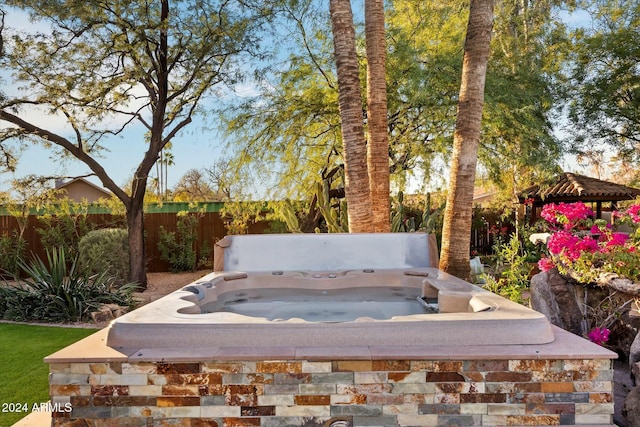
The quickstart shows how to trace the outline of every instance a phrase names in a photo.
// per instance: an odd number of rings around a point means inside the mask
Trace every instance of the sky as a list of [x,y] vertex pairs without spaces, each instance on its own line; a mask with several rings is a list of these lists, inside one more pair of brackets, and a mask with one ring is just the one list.
[[[174,163],[168,170],[168,187],[172,188],[189,169],[202,169],[210,167],[223,155],[223,139],[220,133],[214,130],[212,123],[205,123],[203,118],[198,117],[181,133],[172,140]],[[59,155],[41,147],[32,147],[22,152],[15,174],[0,172],[0,191],[8,189],[10,180],[32,174],[44,175],[79,176],[91,173],[88,167],[74,158],[62,159]],[[130,180],[146,149],[146,144],[143,137],[144,129],[139,125],[126,131],[125,136],[112,138],[108,145],[109,150],[99,161],[118,185],[123,185]],[[30,22],[26,13],[9,9],[6,20],[7,26],[21,32],[42,28],[41,24]],[[64,121],[59,118],[31,111],[28,116],[42,127],[60,132],[64,136],[72,136],[70,130],[59,126]],[[582,24],[586,18],[581,15],[562,13],[562,19],[570,25]],[[573,158],[562,159],[566,170],[581,171]],[[248,85],[239,89],[240,94],[254,94],[256,89]],[[102,185],[96,177],[87,178],[98,185]],[[0,74],[6,84],[10,80],[10,76]],[[3,90],[10,92],[11,88],[4,87]]]

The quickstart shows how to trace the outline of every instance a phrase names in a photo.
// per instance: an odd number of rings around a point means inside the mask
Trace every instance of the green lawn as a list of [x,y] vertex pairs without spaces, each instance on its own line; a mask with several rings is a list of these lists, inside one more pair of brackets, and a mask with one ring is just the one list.
[[[8,427],[29,413],[34,403],[45,402],[49,400],[48,387],[48,366],[43,362],[43,358],[56,351],[95,332],[95,329],[89,329],[37,326],[0,323],[0,427]],[[27,412],[16,412],[17,409],[24,409],[26,404]]]

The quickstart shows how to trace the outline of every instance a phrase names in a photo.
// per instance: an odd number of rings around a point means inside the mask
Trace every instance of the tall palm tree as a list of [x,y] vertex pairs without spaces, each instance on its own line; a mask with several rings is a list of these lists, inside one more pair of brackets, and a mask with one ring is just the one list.
[[383,0],[365,0],[365,30],[367,65],[367,104],[368,108],[367,123],[369,138],[367,146],[367,154],[374,232],[390,232],[389,144],[387,114],[385,25]]
[[373,232],[371,201],[367,161],[367,149],[364,134],[363,112],[362,108],[358,61],[355,44],[355,31],[350,0],[330,0],[330,11],[332,26],[339,92],[339,104],[345,168],[345,193],[348,205],[349,232]]
[[463,279],[468,279],[470,275],[470,265],[469,260],[472,217],[472,205],[478,148],[480,137],[485,81],[490,48],[494,4],[493,0],[471,0],[469,18],[464,48],[462,75],[454,140],[453,154],[451,167],[449,189],[444,217],[440,269]]

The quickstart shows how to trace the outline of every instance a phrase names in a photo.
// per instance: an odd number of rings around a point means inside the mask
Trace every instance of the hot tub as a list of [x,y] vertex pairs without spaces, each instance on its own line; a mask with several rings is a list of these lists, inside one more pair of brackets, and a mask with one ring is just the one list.
[[[551,326],[545,316],[438,270],[433,265],[432,242],[426,234],[406,234],[356,235],[355,242],[343,235],[234,236],[225,250],[225,262],[243,270],[215,272],[159,300],[115,320],[109,328],[107,344],[112,347],[135,347],[154,348],[172,346],[204,347],[220,345],[231,346],[318,346],[431,345],[483,345],[542,344],[552,342],[554,338]],[[298,268],[318,265],[337,269],[305,270]],[[267,265],[276,266],[271,270],[263,270]],[[307,255],[302,248],[313,249]],[[303,246],[296,240],[308,242]]]
[[102,425],[148,426],[152,425],[279,426],[400,426],[613,425],[613,352],[553,326],[540,314],[439,271],[433,236],[416,233],[365,235],[329,235],[233,236],[217,244],[217,271],[157,301],[118,318],[108,327],[48,357],[53,426]]

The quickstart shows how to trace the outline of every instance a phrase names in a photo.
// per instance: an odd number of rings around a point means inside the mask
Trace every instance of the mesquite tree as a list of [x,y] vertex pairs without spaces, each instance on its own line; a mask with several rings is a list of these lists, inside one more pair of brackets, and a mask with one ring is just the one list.
[[[6,4],[29,12],[33,18],[48,25],[45,31],[28,34],[16,34],[10,39],[5,38],[1,67],[14,73],[15,85],[25,89],[0,101],[0,152],[11,146],[38,144],[82,161],[125,206],[129,233],[130,261],[130,279],[145,287],[146,283],[143,213],[143,201],[149,175],[161,152],[179,132],[191,123],[205,97],[216,94],[211,90],[220,83],[233,84],[246,69],[241,69],[237,60],[244,54],[256,53],[259,46],[258,33],[261,23],[271,14],[266,1],[255,7],[240,0],[163,0],[151,2],[143,0],[107,0],[103,1],[65,0],[6,0]],[[144,128],[146,148],[134,172],[130,192],[118,185],[100,162],[100,153],[106,149],[117,152],[114,138],[132,127]],[[28,114],[34,106],[56,116],[66,126],[64,131],[44,128]]]

